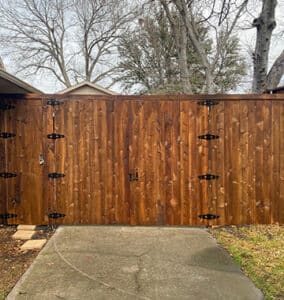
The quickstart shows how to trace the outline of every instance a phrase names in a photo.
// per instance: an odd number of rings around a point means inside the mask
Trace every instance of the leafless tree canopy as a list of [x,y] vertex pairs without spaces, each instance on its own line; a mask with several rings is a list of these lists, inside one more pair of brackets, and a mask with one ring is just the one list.
[[225,92],[234,88],[244,73],[245,65],[239,50],[238,39],[236,35],[236,27],[237,21],[243,13],[247,0],[228,5],[220,6],[220,2],[207,0],[197,1],[175,0],[159,0],[151,3],[144,13],[143,22],[138,26],[122,40],[122,67],[125,71],[123,79],[128,84],[141,82],[147,92],[160,91],[191,93],[206,93]]
[[124,0],[13,0],[9,1],[1,0],[0,5],[0,13],[2,26],[1,37],[2,44],[17,61],[20,71],[27,71],[31,74],[41,71],[47,71],[63,84],[68,87],[82,79],[96,82],[111,77],[115,70],[115,64],[111,63],[110,55],[115,51],[117,38],[129,25],[134,16],[135,12]]

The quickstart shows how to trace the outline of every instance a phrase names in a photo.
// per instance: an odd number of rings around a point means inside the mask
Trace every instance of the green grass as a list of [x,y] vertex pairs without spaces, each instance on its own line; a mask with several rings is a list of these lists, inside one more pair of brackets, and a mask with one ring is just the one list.
[[4,300],[7,295],[8,295],[8,292],[1,290],[0,291],[0,300]]
[[260,225],[258,226],[240,226],[242,227],[231,226],[216,228],[211,230],[211,232],[222,246],[227,249],[234,259],[240,266],[242,270],[255,284],[264,294],[267,300],[284,300],[284,227],[276,225]]

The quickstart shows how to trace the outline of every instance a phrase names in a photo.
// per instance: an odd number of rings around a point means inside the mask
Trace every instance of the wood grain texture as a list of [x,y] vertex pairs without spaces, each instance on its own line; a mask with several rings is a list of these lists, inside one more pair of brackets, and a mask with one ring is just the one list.
[[16,134],[15,138],[6,141],[7,145],[6,156],[6,170],[17,174],[17,177],[5,179],[7,182],[7,205],[9,213],[13,213],[17,215],[16,219],[9,219],[9,223],[33,223],[37,224],[42,222],[43,213],[42,206],[43,169],[39,162],[39,157],[42,152],[42,143],[43,139],[42,132],[42,106],[40,100],[33,100],[29,101],[19,101],[13,102],[15,109],[6,111],[7,122],[6,131]]
[[[3,100],[17,106],[14,110],[0,111],[0,129],[18,134],[14,139],[0,139],[0,163],[1,171],[17,172],[17,178],[0,179],[0,212],[16,213],[19,218],[8,223],[37,224],[114,224],[137,225],[211,225],[267,223],[284,223],[284,100],[279,95],[251,96],[209,96],[208,99],[219,100],[219,104],[210,108],[198,105],[198,101],[206,99],[205,95],[197,96],[116,96],[111,97],[91,96],[74,96],[66,97],[54,95],[63,104],[53,107],[46,104],[51,96],[32,96]],[[200,220],[199,215],[207,213],[220,216],[215,221]],[[218,180],[200,180],[198,176],[207,173],[219,175]],[[207,133],[219,135],[219,139],[207,141],[197,137]],[[47,135],[54,132],[65,135],[63,139],[48,139]],[[65,217],[54,220],[47,217],[52,212],[63,213]],[[63,178],[49,179],[48,174],[54,172],[66,174]],[[44,165],[39,164],[40,153],[44,159]]]

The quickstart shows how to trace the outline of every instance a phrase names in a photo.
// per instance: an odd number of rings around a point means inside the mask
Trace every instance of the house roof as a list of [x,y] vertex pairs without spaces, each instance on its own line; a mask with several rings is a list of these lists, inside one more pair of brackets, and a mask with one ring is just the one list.
[[2,69],[0,69],[0,94],[26,94],[28,93],[41,94],[43,93],[39,90],[30,85],[11,74],[6,71]]
[[271,94],[280,93],[284,93],[284,86],[281,86],[277,87],[273,89],[269,89],[265,92]]
[[87,94],[97,94],[112,95],[116,95],[118,94],[108,89],[104,88],[99,85],[96,84],[88,81],[84,81],[82,82],[77,84],[58,92],[58,94],[82,94],[80,93]]

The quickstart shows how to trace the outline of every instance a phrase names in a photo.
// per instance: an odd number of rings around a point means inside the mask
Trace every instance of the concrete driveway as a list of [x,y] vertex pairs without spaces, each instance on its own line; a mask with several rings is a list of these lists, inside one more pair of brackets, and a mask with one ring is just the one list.
[[115,299],[199,299],[250,300],[264,299],[260,292],[232,261],[229,255],[217,245],[215,241],[205,229],[168,227],[134,227],[74,226],[59,228],[35,261],[10,294],[7,299],[47,300],[64,299],[70,300]]

